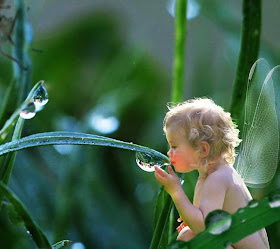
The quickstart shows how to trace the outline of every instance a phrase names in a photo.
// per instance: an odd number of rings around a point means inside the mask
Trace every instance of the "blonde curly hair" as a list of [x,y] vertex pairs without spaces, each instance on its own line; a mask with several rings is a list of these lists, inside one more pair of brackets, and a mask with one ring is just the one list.
[[235,159],[235,147],[237,147],[241,141],[238,137],[239,131],[233,122],[230,113],[224,111],[222,107],[215,104],[214,101],[208,98],[196,98],[184,102],[172,107],[168,107],[169,109],[164,119],[163,125],[163,129],[165,133],[168,126],[172,124],[178,125],[178,126],[183,128],[188,142],[192,147],[199,150],[199,145],[201,141],[206,141],[210,146],[210,151],[207,157],[203,158],[200,165],[205,166],[211,161],[220,156],[230,164],[233,164]]

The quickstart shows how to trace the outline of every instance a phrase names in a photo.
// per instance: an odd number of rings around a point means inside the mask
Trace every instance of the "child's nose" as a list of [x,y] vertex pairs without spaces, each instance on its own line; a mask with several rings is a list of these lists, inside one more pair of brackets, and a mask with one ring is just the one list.
[[171,149],[169,149],[169,152],[168,150],[167,154],[170,158],[171,154]]

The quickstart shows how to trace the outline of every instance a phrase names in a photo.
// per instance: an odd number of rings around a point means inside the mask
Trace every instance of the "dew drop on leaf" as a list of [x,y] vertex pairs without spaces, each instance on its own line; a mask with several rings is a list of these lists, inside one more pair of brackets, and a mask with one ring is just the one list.
[[45,105],[47,104],[48,100],[48,94],[46,89],[41,85],[34,93],[33,98],[36,109],[36,112],[42,110]]
[[273,195],[269,196],[269,206],[272,208],[276,208],[280,207],[280,193],[274,193],[276,194],[271,194]]
[[152,155],[148,153],[140,152],[136,152],[136,162],[139,167],[143,170],[147,172],[151,172],[155,171],[154,167],[155,165],[160,167],[169,165],[171,165],[162,159],[158,157]]
[[239,208],[237,212],[240,214],[244,213],[245,211],[245,209],[243,208]]
[[207,229],[209,228],[209,233],[216,235],[221,234],[229,229],[231,225],[232,221],[231,215],[228,213],[222,210],[216,210],[210,213],[209,213],[205,220],[205,224]]
[[29,236],[29,238],[33,239],[32,238],[32,235],[30,231],[28,230],[26,231]]
[[34,117],[36,113],[36,109],[34,104],[33,102],[29,102],[29,103],[25,105],[22,109],[20,113],[20,116],[25,119],[30,119]]
[[251,200],[248,204],[248,205],[250,208],[254,208],[258,206],[259,203],[255,200]]

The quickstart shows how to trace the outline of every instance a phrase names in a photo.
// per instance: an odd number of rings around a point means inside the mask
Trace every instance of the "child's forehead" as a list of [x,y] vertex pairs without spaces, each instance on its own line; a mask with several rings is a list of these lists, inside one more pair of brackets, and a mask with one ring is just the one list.
[[167,126],[166,131],[166,136],[172,138],[176,139],[174,138],[182,137],[186,135],[186,131],[184,130],[182,126],[174,124]]

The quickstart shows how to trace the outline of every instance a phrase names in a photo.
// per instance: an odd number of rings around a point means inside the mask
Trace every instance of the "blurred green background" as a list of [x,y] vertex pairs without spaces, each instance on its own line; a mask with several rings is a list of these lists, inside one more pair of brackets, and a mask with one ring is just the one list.
[[[64,130],[98,134],[150,147],[166,154],[167,146],[162,128],[162,120],[167,110],[166,104],[170,101],[174,34],[172,10],[173,1],[87,0],[55,0],[33,1],[26,1],[34,34],[31,55],[33,67],[32,72],[32,84],[40,80],[44,80],[50,99],[45,109],[30,120],[25,122],[24,136],[39,132]],[[153,174],[142,171],[135,162],[135,155],[131,152],[102,147],[76,146],[48,146],[18,152],[9,186],[20,198],[41,228],[47,235],[52,243],[66,238],[73,241],[72,249],[115,248],[124,248],[137,249],[148,248],[152,237],[154,211],[159,185],[155,180]],[[239,51],[242,14],[242,0],[232,2],[216,1],[189,0],[186,71],[184,99],[202,96],[208,96],[228,110]],[[280,32],[277,26],[279,22],[280,3],[275,0],[263,3],[263,19],[260,57],[266,58],[272,67],[280,63]],[[23,227],[16,227],[8,219],[4,208],[0,217],[0,249],[15,249],[36,248],[34,243]],[[0,54],[0,105],[12,75],[11,61]],[[277,248],[277,239],[280,234],[278,223],[267,228],[272,248]],[[264,193],[280,185],[278,174],[273,183]],[[9,52],[9,43],[1,36],[1,47]],[[191,173],[187,179],[194,188],[196,173]],[[7,15],[12,14],[12,10],[8,10]],[[191,195],[193,189],[187,190]],[[7,1],[12,5],[14,1]]]

